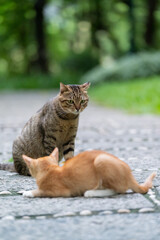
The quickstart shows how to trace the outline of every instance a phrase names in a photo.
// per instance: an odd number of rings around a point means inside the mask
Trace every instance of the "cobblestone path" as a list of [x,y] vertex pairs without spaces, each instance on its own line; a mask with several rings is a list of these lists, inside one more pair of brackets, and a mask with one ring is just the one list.
[[[154,182],[154,188],[144,195],[132,193],[122,194],[108,198],[95,198],[89,199],[81,197],[72,198],[38,199],[31,199],[23,198],[19,191],[26,190],[32,190],[35,186],[35,181],[30,177],[19,176],[19,174],[0,171],[0,239],[28,239],[76,239],[74,240],[88,239],[100,240],[107,239],[129,239],[159,239],[160,235],[160,230],[159,226],[160,222],[160,117],[147,115],[143,116],[128,115],[118,111],[110,110],[96,106],[90,103],[87,109],[81,114],[78,134],[76,140],[76,153],[89,149],[101,149],[109,152],[117,156],[129,164],[133,171],[133,174],[140,183],[153,171],[157,171],[157,176]],[[7,162],[11,157],[12,142],[21,130],[24,124],[34,112],[38,110],[48,99],[56,94],[55,92],[34,92],[30,92],[0,93],[0,162]]]

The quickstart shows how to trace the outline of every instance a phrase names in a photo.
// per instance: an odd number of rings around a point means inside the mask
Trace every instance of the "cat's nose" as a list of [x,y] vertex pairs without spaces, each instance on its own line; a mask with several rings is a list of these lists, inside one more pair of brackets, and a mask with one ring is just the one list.
[[80,108],[79,106],[75,106],[76,111],[79,112]]

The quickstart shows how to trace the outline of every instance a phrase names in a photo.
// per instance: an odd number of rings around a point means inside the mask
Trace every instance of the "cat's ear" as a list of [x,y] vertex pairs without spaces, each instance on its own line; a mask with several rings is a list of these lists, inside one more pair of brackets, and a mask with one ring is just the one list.
[[25,155],[22,155],[23,160],[24,160],[28,167],[31,165],[33,159]]
[[52,157],[57,160],[56,161],[58,164],[59,158],[59,151],[57,147],[56,147],[50,155]]
[[89,82],[82,84],[81,87],[84,91],[88,91],[87,90],[90,86],[90,82]]
[[64,85],[63,83],[60,83],[60,92],[62,95],[65,91],[66,92],[70,91],[70,89],[68,85]]

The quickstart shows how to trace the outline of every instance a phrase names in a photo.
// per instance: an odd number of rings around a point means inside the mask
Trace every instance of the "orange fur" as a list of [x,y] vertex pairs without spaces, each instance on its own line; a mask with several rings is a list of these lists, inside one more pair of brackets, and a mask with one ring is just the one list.
[[50,156],[36,159],[32,159],[24,155],[23,154],[23,158],[27,165],[29,169],[32,176],[36,178],[36,181],[38,186],[37,190],[32,191],[32,197],[64,197],[79,196],[84,194],[88,190],[97,189],[111,189],[118,193],[125,193],[128,189],[132,189],[135,192],[142,193],[146,193],[152,186],[152,181],[156,175],[155,172],[151,174],[144,184],[139,185],[132,174],[130,167],[124,162],[112,155],[103,151],[98,150],[88,151],[83,152],[65,162],[62,167],[58,166],[58,149],[56,148]]

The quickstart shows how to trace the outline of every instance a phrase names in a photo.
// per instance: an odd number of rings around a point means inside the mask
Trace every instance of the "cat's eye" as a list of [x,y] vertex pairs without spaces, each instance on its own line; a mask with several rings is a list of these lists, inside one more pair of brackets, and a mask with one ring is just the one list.
[[73,104],[75,102],[72,100],[68,100],[69,105],[70,104]]
[[85,103],[85,100],[81,100],[81,104]]

